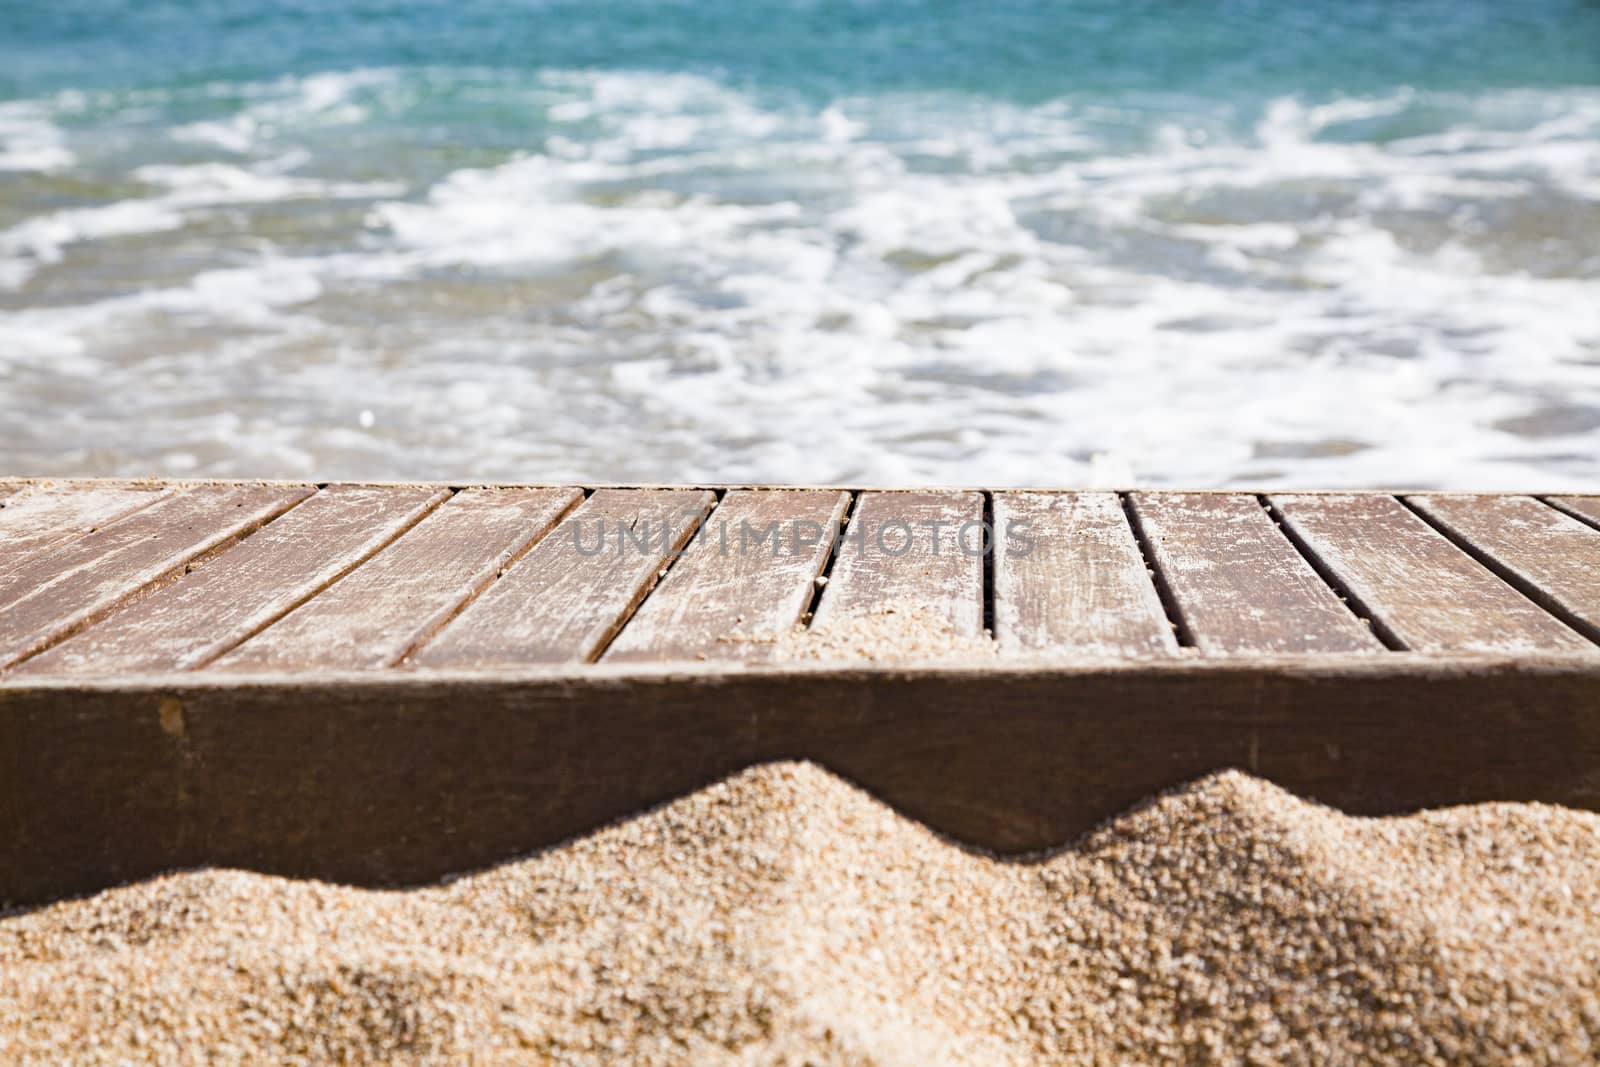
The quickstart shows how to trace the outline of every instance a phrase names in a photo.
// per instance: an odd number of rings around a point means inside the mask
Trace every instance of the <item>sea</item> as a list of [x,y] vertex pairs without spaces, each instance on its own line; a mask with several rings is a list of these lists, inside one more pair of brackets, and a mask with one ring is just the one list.
[[1590,0],[251,0],[0,0],[0,474],[633,483],[718,481],[874,485],[1600,488],[1600,2]]

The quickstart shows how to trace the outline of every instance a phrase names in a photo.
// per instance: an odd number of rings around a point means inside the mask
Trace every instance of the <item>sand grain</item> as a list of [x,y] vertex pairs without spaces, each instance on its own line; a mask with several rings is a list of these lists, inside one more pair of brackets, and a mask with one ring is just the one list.
[[1001,862],[957,848],[812,765],[767,765],[559,849],[434,888],[383,893],[220,870],[180,874],[0,919],[0,1064],[459,1064],[952,1065],[1095,1064],[1594,1063],[1600,1036],[1600,816],[1535,805],[1488,805],[1386,820],[1356,819],[1303,802],[1241,773],[1217,775],[1159,799],[1045,861]]

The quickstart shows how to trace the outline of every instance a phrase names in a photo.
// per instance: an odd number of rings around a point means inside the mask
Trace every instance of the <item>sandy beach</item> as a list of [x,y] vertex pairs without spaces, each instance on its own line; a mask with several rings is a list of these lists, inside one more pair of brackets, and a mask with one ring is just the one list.
[[380,892],[221,870],[185,872],[0,919],[0,1061],[10,1064],[821,1064],[932,1065],[1244,1063],[1568,1064],[1592,1061],[1600,1041],[1600,816],[1542,805],[1491,804],[1385,819],[1349,818],[1235,771],[1172,791],[1048,857],[1002,862],[941,839],[815,765],[761,765],[686,798],[548,852],[433,887]]

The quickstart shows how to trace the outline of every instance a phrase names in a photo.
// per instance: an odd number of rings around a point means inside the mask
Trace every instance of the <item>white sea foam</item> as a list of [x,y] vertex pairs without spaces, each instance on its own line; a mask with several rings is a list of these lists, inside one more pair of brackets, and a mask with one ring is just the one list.
[[167,188],[170,192],[156,201],[179,207],[189,207],[315,199],[328,200],[391,197],[405,193],[405,183],[391,181],[341,182],[285,175],[277,161],[268,160],[250,169],[223,163],[175,165],[146,165],[133,170],[133,177],[149,184]]
[[0,102],[0,171],[58,171],[70,166],[76,159],[67,147],[63,132],[50,120],[46,108],[34,101]]
[[176,229],[183,224],[183,216],[170,205],[159,201],[123,201],[102,206],[64,210],[32,218],[0,232],[0,288],[15,288],[24,283],[40,265],[59,262],[66,247],[75,243]]
[[[128,430],[100,427],[129,457],[118,469],[191,463],[198,472],[469,477],[1078,484],[1409,484],[1566,489],[1600,478],[1600,94],[1575,92],[1274,101],[1253,125],[1208,118],[1151,125],[1134,113],[1062,100],[1031,108],[958,97],[843,99],[819,108],[761,100],[700,78],[632,73],[559,73],[514,89],[543,122],[520,156],[443,175],[424,190],[300,177],[316,160],[263,124],[358,122],[367,95],[406,93],[389,72],[257,91],[227,138],[182,134],[254,158],[248,163],[143,163],[132,176],[162,191],[146,199],[30,220],[0,236],[0,254],[43,264],[72,242],[180,225],[212,209],[339,197],[374,200],[362,227],[295,254],[271,246],[199,269],[184,283],[85,304],[0,313],[12,360],[70,390],[150,381],[152,359],[168,394],[133,386]],[[137,444],[135,430],[177,409],[159,446]],[[1362,135],[1371,123],[1394,123],[1404,137]],[[281,401],[298,413],[286,424],[270,416]]]
[[199,120],[174,127],[170,135],[179,140],[211,145],[235,154],[247,154],[258,148],[261,143],[288,132],[312,128],[356,125],[368,117],[372,110],[361,99],[393,88],[399,81],[398,71],[385,69],[370,69],[345,72],[328,72],[302,77],[287,77],[270,82],[244,86],[228,84],[217,87],[231,94],[240,93],[255,101],[227,118]]
[[66,209],[37,215],[0,232],[0,290],[19,288],[43,266],[61,262],[66,249],[78,244],[181,229],[202,209],[293,200],[363,199],[393,196],[405,191],[402,182],[334,182],[276,174],[270,162],[252,171],[228,164],[148,165],[134,169],[131,178],[169,191],[164,194],[88,207]]

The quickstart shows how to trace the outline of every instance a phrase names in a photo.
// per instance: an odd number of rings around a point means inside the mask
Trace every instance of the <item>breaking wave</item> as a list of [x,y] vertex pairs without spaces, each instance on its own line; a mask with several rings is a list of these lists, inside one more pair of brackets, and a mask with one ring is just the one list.
[[[0,446],[15,471],[300,476],[986,484],[1417,485],[1463,488],[1593,486],[1600,457],[1600,90],[1388,91],[1370,96],[1282,96],[1256,105],[1126,95],[1020,103],[954,91],[887,91],[816,100],[737,87],[708,76],[618,70],[526,72],[441,67],[363,69],[249,83],[61,94],[0,105]],[[468,111],[484,117],[470,148],[433,134]]]

